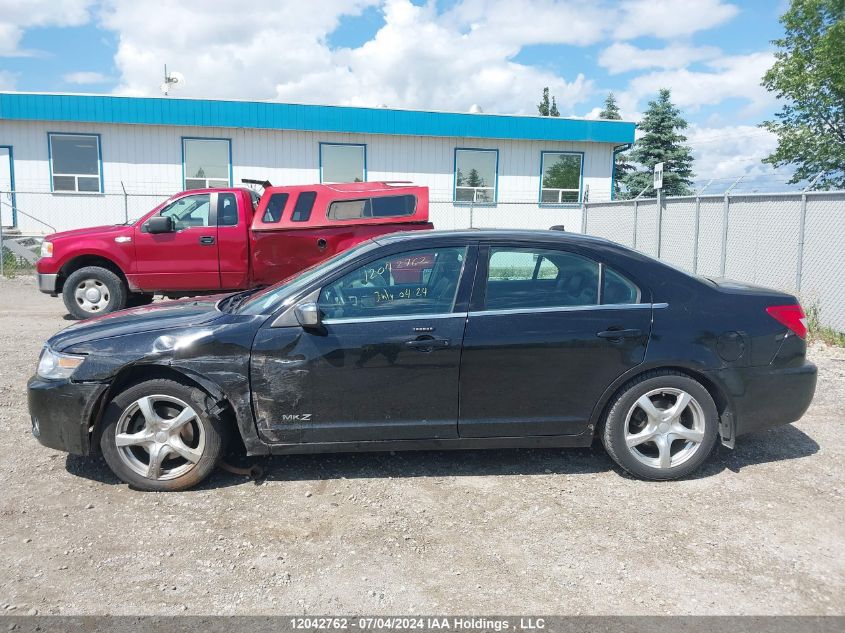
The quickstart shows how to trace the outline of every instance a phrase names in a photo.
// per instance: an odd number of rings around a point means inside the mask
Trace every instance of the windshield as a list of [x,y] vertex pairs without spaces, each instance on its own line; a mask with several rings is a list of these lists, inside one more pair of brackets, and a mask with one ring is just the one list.
[[236,312],[240,314],[268,314],[280,306],[285,297],[301,288],[306,286],[323,274],[338,266],[342,265],[360,254],[377,246],[376,242],[371,239],[352,248],[314,265],[269,287],[263,289],[251,296],[238,307]]

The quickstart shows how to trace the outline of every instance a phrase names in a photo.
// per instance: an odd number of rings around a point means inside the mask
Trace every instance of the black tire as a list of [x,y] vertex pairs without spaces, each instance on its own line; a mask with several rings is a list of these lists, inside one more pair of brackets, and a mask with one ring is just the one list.
[[139,307],[151,304],[154,299],[154,294],[136,293],[130,293],[127,300],[127,307]]
[[[71,274],[64,283],[62,295],[66,307],[71,315],[77,319],[84,319],[116,311],[125,308],[128,296],[128,290],[122,278],[110,270],[97,266],[89,266],[78,269]],[[103,301],[97,303],[95,308],[86,309],[86,305],[95,305],[89,303],[85,304],[76,296],[77,290],[81,290],[86,283],[93,284]]]
[[[687,476],[701,466],[707,459],[715,446],[718,434],[719,416],[715,402],[705,387],[695,380],[681,373],[669,371],[651,371],[637,378],[623,387],[612,402],[599,434],[609,456],[624,470],[639,478],[651,480],[670,480]],[[697,415],[703,422],[703,437],[697,448],[681,463],[663,468],[647,465],[634,454],[634,449],[627,446],[625,434],[628,414],[642,396],[660,389],[681,390],[690,395],[699,406],[698,410],[683,415]],[[640,455],[653,449],[654,459],[658,460],[659,451],[656,443],[645,442],[638,450]],[[669,441],[670,452],[676,452],[688,445],[684,440]],[[631,424],[636,424],[638,420],[632,419]]]
[[[115,475],[134,488],[147,491],[176,491],[188,489],[203,481],[216,467],[224,453],[226,430],[224,421],[208,414],[207,409],[209,401],[207,394],[194,386],[168,379],[155,379],[133,385],[119,394],[110,401],[104,413],[100,444],[104,458]],[[162,476],[172,478],[155,479],[133,470],[133,455],[142,466],[145,452],[149,463],[150,450],[141,446],[133,446],[127,457],[127,447],[118,448],[116,440],[119,430],[118,426],[127,411],[131,411],[138,400],[150,396],[162,396],[176,399],[190,406],[197,415],[189,424],[194,441],[201,449],[191,449],[202,454],[196,462],[191,462],[171,451],[162,463]],[[168,412],[167,407],[169,403],[157,403],[153,412],[164,417]],[[144,415],[139,410],[129,416],[130,424],[137,423],[137,415]],[[180,468],[189,467],[185,473],[176,475]],[[133,432],[126,428],[123,433]],[[186,440],[185,446],[193,443]],[[202,443],[197,439],[204,437]],[[164,418],[168,421],[174,418]]]

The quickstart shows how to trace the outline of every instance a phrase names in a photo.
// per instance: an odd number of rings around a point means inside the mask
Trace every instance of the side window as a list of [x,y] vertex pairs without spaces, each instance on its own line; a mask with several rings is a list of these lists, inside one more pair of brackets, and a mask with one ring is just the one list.
[[369,216],[369,200],[364,199],[360,200],[352,200],[334,201],[329,206],[327,217],[333,220],[344,220],[357,219]]
[[185,196],[175,201],[163,209],[159,214],[161,217],[172,217],[176,231],[197,227],[205,227],[209,226],[209,220],[210,198],[209,194],[199,194],[195,195]]
[[615,271],[605,266],[604,271],[604,277],[602,295],[602,304],[634,304],[640,302],[640,291],[633,283]]
[[217,220],[218,226],[236,226],[239,220],[238,207],[235,194],[231,193],[219,193],[217,205]]
[[588,305],[598,304],[599,265],[596,261],[568,252],[543,249],[496,247],[491,249],[488,265],[488,277],[485,302],[485,309],[491,310],[504,309],[523,309]]
[[396,217],[413,215],[416,209],[416,196],[410,195],[386,196],[371,198],[371,217]]
[[280,221],[289,197],[289,193],[273,193],[270,197],[264,211],[262,219],[263,223],[276,223]]
[[413,251],[391,256],[367,263],[323,288],[317,303],[327,319],[356,318],[377,318],[383,316],[420,315],[452,312],[466,253],[466,247],[450,247]]
[[309,220],[316,197],[316,192],[310,191],[300,192],[297,198],[296,203],[291,216],[291,221],[296,222],[305,222]]

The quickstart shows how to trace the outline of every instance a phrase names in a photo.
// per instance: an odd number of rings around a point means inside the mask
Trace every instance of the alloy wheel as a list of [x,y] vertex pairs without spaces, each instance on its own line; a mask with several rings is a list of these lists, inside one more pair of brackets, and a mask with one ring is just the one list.
[[676,467],[688,461],[700,448],[705,436],[705,417],[701,406],[696,399],[684,390],[675,388],[661,388],[650,391],[638,398],[627,414],[625,422],[625,442],[629,451],[638,461],[651,468],[664,469]]
[[158,480],[168,480],[181,477],[194,468],[202,456],[205,448],[205,431],[194,409],[182,400],[168,395],[150,395],[138,399],[124,410],[115,428],[115,442],[120,459],[135,472],[149,479]]

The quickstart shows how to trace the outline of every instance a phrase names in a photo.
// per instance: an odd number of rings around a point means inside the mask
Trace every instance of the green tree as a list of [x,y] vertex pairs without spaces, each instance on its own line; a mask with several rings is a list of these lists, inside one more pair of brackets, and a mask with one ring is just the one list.
[[634,197],[641,191],[652,184],[654,165],[660,162],[664,162],[663,192],[667,195],[689,195],[691,191],[693,157],[690,149],[685,143],[687,139],[681,132],[689,126],[680,111],[671,101],[671,92],[667,89],[661,89],[656,100],[650,101],[641,121],[638,126],[644,134],[634,145],[629,158],[639,167],[624,176],[625,194],[629,197]]
[[542,181],[542,185],[544,189],[578,189],[580,180],[581,161],[579,156],[573,155],[561,154],[557,159],[544,173]]
[[541,100],[537,107],[539,115],[544,116],[559,117],[560,113],[556,104],[555,96],[550,96],[549,87],[544,87]]
[[484,187],[485,183],[484,179],[480,176],[479,172],[475,168],[471,168],[466,178],[465,184],[469,187]]
[[772,41],[778,48],[774,65],[764,75],[762,85],[786,102],[773,121],[765,121],[761,126],[778,135],[778,145],[775,151],[763,161],[774,166],[794,165],[796,169],[790,184],[813,178],[820,172],[825,172],[817,184],[821,188],[845,188],[845,0],[792,0],[790,7],[780,20],[785,30],[785,37]]
[[622,119],[619,107],[614,94],[611,92],[606,96],[604,108],[599,114],[599,118],[610,120],[620,120]]

